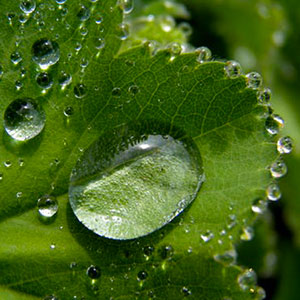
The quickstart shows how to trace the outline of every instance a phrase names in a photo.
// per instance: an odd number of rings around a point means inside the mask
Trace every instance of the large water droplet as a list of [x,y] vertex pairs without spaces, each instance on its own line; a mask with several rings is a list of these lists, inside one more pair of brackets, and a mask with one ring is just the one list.
[[26,14],[30,14],[30,13],[34,12],[35,8],[36,8],[36,4],[34,0],[23,0],[25,1],[21,1],[20,5],[20,9]]
[[121,3],[124,13],[127,14],[131,13],[134,7],[134,0],[121,0]]
[[230,78],[232,78],[237,77],[241,75],[241,67],[239,63],[235,61],[228,61],[225,63],[224,70],[226,75]]
[[251,290],[249,289],[256,285],[257,278],[256,274],[253,269],[248,269],[244,271],[244,272],[239,275],[237,280],[240,287],[244,290]]
[[267,207],[267,201],[265,200],[260,199],[256,199],[253,204],[252,206],[252,210],[253,212],[258,214],[262,214],[266,211]]
[[246,75],[246,81],[247,87],[253,89],[257,89],[261,87],[262,83],[262,78],[260,74],[256,72],[252,72],[247,74]]
[[205,47],[200,47],[195,50],[195,51],[198,55],[198,56],[197,60],[201,63],[206,62],[204,61],[209,61],[211,59],[212,53],[211,55],[211,50],[209,48]]
[[42,38],[34,43],[32,47],[32,51],[33,59],[40,67],[40,68],[44,70],[48,68],[52,65],[58,62],[60,55],[59,45],[55,42],[49,40],[45,38]]
[[268,199],[272,201],[276,201],[280,199],[281,197],[281,192],[279,187],[277,183],[272,183],[268,186],[267,191],[267,195]]
[[279,159],[271,165],[270,170],[272,177],[276,178],[280,178],[287,174],[287,167],[283,160],[281,159]]
[[292,139],[290,137],[286,136],[279,139],[277,143],[277,149],[279,153],[283,154],[287,154],[291,152],[293,147]]
[[280,129],[284,127],[284,121],[280,116],[276,115],[271,115],[273,116],[269,116],[266,120],[266,122],[265,124],[267,132],[272,135],[275,135],[279,133]]
[[194,199],[204,179],[200,154],[197,148],[191,139],[176,139],[169,135],[164,136],[156,134],[140,134],[141,126],[136,130],[125,126],[102,137],[91,146],[80,159],[72,173],[69,194],[70,202],[73,210],[79,221],[99,235],[116,239],[131,239],[146,235],[160,228],[168,223],[186,208]]
[[45,195],[38,199],[37,208],[38,206],[38,211],[41,217],[50,218],[54,217],[56,214],[58,210],[58,204],[56,198],[53,196],[47,195]]
[[79,10],[77,14],[77,16],[81,21],[85,21],[89,19],[90,15],[90,10],[86,7],[83,5],[81,5]]
[[269,102],[271,98],[272,94],[271,90],[269,88],[265,88],[263,91],[259,91],[257,95],[258,100],[260,104],[265,105],[267,105]]
[[44,111],[40,105],[34,100],[29,98],[15,99],[7,108],[4,115],[4,124],[6,132],[12,137],[17,140],[24,141],[33,138],[39,134],[43,129],[45,125],[45,115]]

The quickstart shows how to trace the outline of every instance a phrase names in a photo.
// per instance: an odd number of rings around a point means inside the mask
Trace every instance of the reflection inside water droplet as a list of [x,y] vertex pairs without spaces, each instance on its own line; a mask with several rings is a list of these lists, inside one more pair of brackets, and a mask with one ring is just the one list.
[[99,235],[116,239],[131,239],[151,233],[168,223],[186,208],[194,199],[204,178],[201,159],[198,149],[191,139],[176,139],[169,135],[143,134],[126,126],[118,130],[111,132],[98,140],[87,150],[77,164],[72,173],[69,194],[71,206],[79,221]]

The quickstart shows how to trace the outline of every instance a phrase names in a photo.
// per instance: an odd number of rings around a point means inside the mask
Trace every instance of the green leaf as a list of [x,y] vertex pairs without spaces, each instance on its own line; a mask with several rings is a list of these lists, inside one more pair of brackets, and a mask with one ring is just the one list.
[[[217,61],[199,63],[197,52],[176,55],[168,50],[162,50],[153,55],[146,44],[118,52],[125,37],[121,8],[113,1],[68,1],[63,5],[39,1],[35,10],[29,15],[23,16],[17,3],[1,3],[1,65],[4,71],[0,84],[2,124],[5,110],[14,99],[31,98],[40,104],[46,116],[45,127],[36,137],[23,142],[12,139],[2,126],[1,156],[5,164],[1,164],[0,235],[0,285],[5,293],[13,291],[36,297],[55,295],[60,299],[68,299],[75,296],[87,299],[133,299],[147,299],[152,295],[160,299],[181,299],[184,295],[196,299],[218,299],[222,298],[245,299],[262,298],[253,280],[245,284],[239,267],[216,262],[212,257],[233,248],[233,243],[239,240],[242,230],[251,224],[254,216],[250,208],[254,199],[265,196],[265,190],[272,179],[267,168],[277,156],[275,141],[265,130],[267,108],[257,103],[257,91],[247,87],[246,76],[228,77],[224,71],[225,64]],[[100,138],[107,140],[113,131],[125,125],[131,127],[138,123],[139,133],[169,135],[175,138],[186,137],[193,141],[201,155],[206,180],[193,203],[169,224],[147,236],[127,241],[120,241],[101,237],[84,227],[75,217],[68,198],[69,183],[72,170],[85,151]],[[60,59],[44,71],[32,59],[34,44],[43,38],[59,45]],[[36,205],[39,198],[49,194],[56,196],[59,206],[57,216],[47,223],[38,217]],[[38,85],[36,77],[42,72],[46,72],[54,82],[48,90]],[[11,55],[18,51],[22,60],[15,64],[11,61]],[[69,84],[62,84],[65,74],[72,76]],[[100,269],[96,272],[86,272],[91,265]],[[22,82],[22,87],[16,89],[16,80]],[[132,86],[138,87],[138,92],[132,95]],[[106,43],[99,47],[99,38]],[[19,21],[24,17],[28,20],[24,23]]]

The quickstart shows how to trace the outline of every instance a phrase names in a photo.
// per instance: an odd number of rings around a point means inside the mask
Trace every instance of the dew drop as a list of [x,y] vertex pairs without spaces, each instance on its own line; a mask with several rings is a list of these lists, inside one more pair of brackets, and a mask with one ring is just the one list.
[[268,133],[272,135],[275,135],[279,133],[280,129],[284,127],[284,121],[280,116],[276,115],[271,115],[273,116],[269,116],[266,120],[265,126]]
[[56,245],[55,244],[51,244],[50,247],[50,249],[54,250],[56,247]]
[[36,80],[39,86],[44,89],[50,89],[53,83],[52,76],[49,74],[45,72],[44,72],[37,74]]
[[190,296],[192,293],[188,288],[184,286],[183,288],[182,286],[181,293],[182,293],[184,297]]
[[79,10],[77,14],[77,16],[81,21],[85,21],[89,19],[90,15],[90,10],[86,7],[83,5],[81,5]]
[[167,245],[167,246],[162,247],[160,251],[160,256],[161,254],[162,259],[168,259],[172,257],[174,252],[173,247],[171,245]]
[[206,62],[204,61],[209,61],[211,59],[212,53],[211,55],[211,50],[209,48],[205,47],[200,47],[195,50],[196,54],[198,54],[197,61],[201,63]]
[[92,279],[98,279],[101,275],[101,270],[96,266],[92,265],[87,269],[86,273],[88,276],[89,277]]
[[62,71],[58,80],[58,81],[62,88],[63,89],[72,82],[72,76],[69,74],[63,71]]
[[293,143],[291,138],[288,136],[287,136],[280,138],[277,142],[277,149],[279,153],[283,154],[287,154],[291,152],[293,147]]
[[28,98],[14,100],[6,109],[4,116],[4,124],[6,132],[13,138],[20,141],[28,140],[33,138],[39,134],[43,129],[45,125],[45,115],[44,111],[36,101],[32,99]]
[[186,22],[183,22],[178,25],[178,29],[182,31],[187,37],[191,35],[193,30],[192,29],[191,25],[190,24]]
[[66,107],[64,111],[64,115],[67,117],[71,117],[69,116],[73,115],[74,111],[73,107],[69,106],[67,107]]
[[280,178],[287,174],[287,167],[283,160],[281,159],[279,159],[271,165],[270,170],[271,174],[273,178]]
[[209,242],[213,237],[214,239],[214,234],[209,230],[206,231],[206,232],[200,235],[201,239],[206,243]]
[[94,39],[95,48],[99,50],[103,48],[104,48],[105,44],[105,42],[104,38],[98,38],[98,37]]
[[0,64],[0,80],[2,78],[4,73],[3,68]]
[[239,285],[242,290],[251,290],[249,289],[256,285],[257,278],[256,274],[253,269],[248,269],[246,270],[238,276],[237,280]]
[[266,211],[267,207],[267,201],[260,199],[256,199],[258,200],[255,200],[252,206],[252,210],[253,212],[258,214],[262,214]]
[[145,271],[140,271],[137,275],[137,279],[140,281],[144,280],[148,277],[148,273]]
[[19,64],[22,60],[22,58],[21,54],[17,51],[16,51],[12,53],[10,57],[11,60],[14,65],[15,65]]
[[59,61],[60,55],[59,45],[55,42],[49,40],[45,38],[42,38],[35,42],[32,47],[32,58],[40,67],[40,68],[44,70],[49,68],[52,64],[53,65]]
[[150,246],[145,246],[143,249],[144,255],[148,257],[151,256],[154,251],[154,247],[149,245]]
[[53,295],[49,295],[45,297],[44,296],[43,300],[57,300],[59,299],[55,296]]
[[82,98],[86,95],[87,91],[86,86],[84,84],[80,83],[80,84],[75,85],[74,90],[74,94],[76,98]]
[[126,40],[128,38],[129,34],[129,25],[126,23],[122,23],[119,27],[119,38],[122,40]]
[[131,95],[134,96],[139,92],[139,87],[136,85],[131,85],[128,90]]
[[268,199],[272,201],[276,201],[280,199],[281,197],[281,192],[279,187],[277,183],[272,183],[268,186],[267,191],[267,195]]
[[[198,149],[191,139],[178,140],[168,135],[140,133],[141,128],[149,129],[146,124],[144,128],[140,123],[138,127],[123,126],[102,137],[88,148],[78,162],[72,173],[70,181],[69,196],[72,209],[80,222],[99,235],[116,239],[131,239],[146,235],[160,228],[168,223],[186,208],[194,199],[204,179],[201,158]],[[98,201],[101,197],[102,201]]]
[[23,86],[23,85],[22,81],[18,80],[15,82],[15,87],[17,91],[21,90]]
[[112,96],[116,97],[120,97],[122,92],[121,93],[121,89],[117,87],[113,88],[112,92]]
[[246,84],[248,88],[255,89],[259,89],[261,87],[262,83],[262,78],[260,74],[256,72],[251,72],[247,74],[246,75]]
[[252,227],[248,227],[248,226],[242,229],[242,231],[241,236],[240,234],[240,239],[244,241],[248,241],[252,240],[252,239],[254,236],[254,231]]
[[10,168],[12,165],[11,161],[8,160],[4,162],[4,166],[7,168]]
[[60,5],[64,4],[67,0],[56,0],[56,3]]
[[257,98],[258,98],[258,102],[263,105],[267,105],[269,102],[271,98],[272,94],[271,90],[268,88],[266,88],[262,91],[258,91]]
[[218,262],[222,263],[223,265],[228,266],[234,264],[236,262],[237,254],[235,250],[233,249],[231,250],[229,250],[221,254],[218,254],[214,255],[214,259]]
[[236,227],[237,222],[236,221],[237,217],[236,219],[236,215],[232,214],[231,213],[228,217],[227,228],[230,229],[232,229],[235,225]]
[[37,205],[38,211],[41,217],[50,218],[54,217],[57,213],[58,209],[58,204],[56,198],[53,196],[47,195],[45,195],[38,199]]
[[228,61],[225,63],[224,70],[226,75],[230,78],[232,78],[240,76],[242,71],[239,63],[235,61]]
[[171,43],[168,47],[169,51],[170,49],[171,54],[176,56],[180,54],[182,50],[182,45],[181,47],[180,43],[174,42],[175,43]]
[[20,9],[26,14],[32,14],[30,13],[34,12],[35,8],[36,8],[36,4],[34,0],[23,0],[25,1],[21,1],[20,5]]
[[131,13],[134,7],[134,0],[121,0],[121,5],[125,14],[127,14]]

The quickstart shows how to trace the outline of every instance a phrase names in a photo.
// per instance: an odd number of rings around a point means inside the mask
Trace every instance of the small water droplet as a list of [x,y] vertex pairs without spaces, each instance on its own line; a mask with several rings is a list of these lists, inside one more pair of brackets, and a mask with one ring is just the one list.
[[287,154],[291,152],[293,147],[293,143],[291,138],[288,136],[287,136],[280,138],[277,142],[277,149],[279,153],[283,154]]
[[119,28],[118,32],[119,30],[119,38],[122,40],[126,40],[128,38],[129,34],[129,24],[125,23],[121,23],[123,24],[120,24]]
[[121,0],[121,5],[123,9],[123,11],[126,15],[127,14],[131,13],[134,7],[134,0]]
[[66,107],[64,111],[64,115],[67,117],[71,117],[69,116],[73,115],[74,111],[73,107],[69,106],[67,107]]
[[267,207],[267,201],[260,199],[256,199],[253,204],[252,206],[252,210],[253,212],[258,214],[262,214],[266,211]]
[[134,96],[139,92],[139,87],[136,85],[131,85],[128,90],[131,95]]
[[149,245],[147,247],[146,245],[143,249],[144,254],[148,257],[151,256],[154,250],[154,247]]
[[67,0],[56,0],[56,3],[60,5],[64,4]]
[[14,100],[6,109],[4,116],[4,124],[6,132],[12,137],[17,140],[24,141],[33,138],[39,134],[43,129],[45,125],[45,115],[44,111],[35,100],[28,98]]
[[212,53],[211,55],[211,50],[209,48],[205,47],[200,47],[195,50],[196,55],[197,54],[198,54],[197,61],[201,63],[206,62],[204,61],[209,61],[211,59]]
[[50,249],[54,250],[56,247],[56,246],[53,242],[50,246]]
[[104,48],[105,44],[105,42],[104,38],[100,38],[98,37],[94,39],[95,48],[99,50],[103,48]]
[[122,92],[121,93],[121,89],[117,87],[113,88],[112,92],[112,96],[116,97],[120,97]]
[[23,86],[23,85],[22,81],[18,80],[15,82],[15,87],[17,91],[21,90]]
[[265,90],[259,91],[257,93],[258,102],[263,105],[267,105],[269,102],[271,98],[272,94],[271,90],[268,88],[263,89]]
[[168,259],[172,257],[174,252],[173,247],[171,245],[167,245],[167,246],[162,247],[160,251],[160,256],[161,254],[162,259]]
[[259,89],[261,87],[262,83],[262,78],[260,74],[256,72],[251,72],[247,74],[246,75],[246,84],[248,88],[255,89]]
[[240,236],[240,239],[244,241],[250,241],[254,236],[254,231],[252,227],[247,226],[242,229],[242,232]]
[[172,43],[168,46],[168,48],[172,55],[176,56],[180,54],[182,51],[182,47],[180,43],[174,42]]
[[101,270],[96,266],[92,265],[87,269],[86,273],[88,276],[89,277],[92,279],[98,279],[101,275]]
[[3,68],[0,64],[0,80],[2,78],[4,73]]
[[200,235],[201,239],[206,243],[209,242],[213,237],[214,239],[214,234],[209,230],[206,231],[206,232]]
[[36,8],[36,4],[34,0],[23,0],[25,1],[21,1],[20,5],[20,9],[26,14],[32,14],[30,13],[34,12],[35,8]]
[[47,195],[45,195],[38,199],[37,205],[38,211],[41,217],[50,218],[54,217],[57,213],[58,209],[58,204],[56,198],[53,196]]
[[12,53],[10,57],[11,60],[14,65],[15,65],[19,64],[22,60],[22,58],[21,54],[17,51],[16,51]]
[[242,71],[241,67],[239,63],[235,61],[228,61],[225,63],[224,70],[226,75],[230,78],[232,78],[237,77],[241,75]]
[[237,280],[239,285],[242,290],[249,290],[256,285],[257,278],[256,274],[253,269],[246,269],[245,271],[238,276]]
[[182,293],[184,297],[190,296],[192,293],[188,288],[184,286],[183,288],[182,286],[181,293]]
[[231,229],[237,224],[236,219],[237,219],[236,216],[237,215],[231,214],[228,216],[228,220],[227,227],[229,229]]
[[176,24],[174,18],[170,16],[165,16],[160,19],[160,23],[161,27],[164,32],[169,32],[174,28]]
[[4,180],[3,179],[3,173],[0,173],[0,181]]
[[140,281],[144,280],[148,277],[148,273],[145,271],[140,271],[137,275],[137,279]]
[[11,167],[12,165],[11,161],[8,160],[4,162],[4,166],[7,168]]
[[81,26],[83,27],[80,27],[79,31],[82,36],[86,36],[88,34],[88,30],[87,27]]
[[44,296],[43,300],[60,300],[55,296],[53,295],[49,295],[45,297]]
[[86,86],[84,84],[80,83],[80,84],[75,85],[74,90],[74,94],[76,98],[82,98],[86,95],[87,91]]
[[236,262],[237,254],[235,250],[233,249],[232,249],[220,254],[218,254],[214,255],[214,259],[218,262],[222,263],[223,265],[228,266],[234,264]]
[[90,10],[86,7],[83,5],[81,5],[79,10],[77,14],[77,16],[81,21],[85,21],[89,19],[90,15]]
[[283,160],[281,159],[279,159],[271,165],[270,170],[272,177],[276,178],[280,178],[287,174],[287,167]]
[[72,76],[69,74],[63,71],[62,71],[58,80],[58,81],[62,88],[63,89],[72,82]]
[[50,89],[53,83],[52,76],[49,74],[45,72],[44,72],[37,74],[36,80],[39,86],[44,89]]
[[35,42],[32,47],[32,58],[40,67],[40,68],[44,70],[57,63],[60,57],[60,53],[59,46],[56,42],[48,40],[49,39],[43,38]]
[[193,32],[192,27],[189,23],[185,22],[183,22],[178,25],[178,29],[182,31],[185,35],[187,37],[189,37],[192,33]]
[[266,124],[265,122],[266,129],[269,134],[274,135],[278,134],[280,129],[284,127],[284,121],[280,116],[276,115],[271,115],[273,116],[269,116],[266,120]]
[[99,25],[103,22],[103,18],[102,14],[98,12],[95,17],[95,22],[98,26]]
[[268,199],[272,201],[276,201],[280,199],[281,197],[281,192],[279,187],[277,183],[272,183],[268,186],[267,191],[267,195]]

